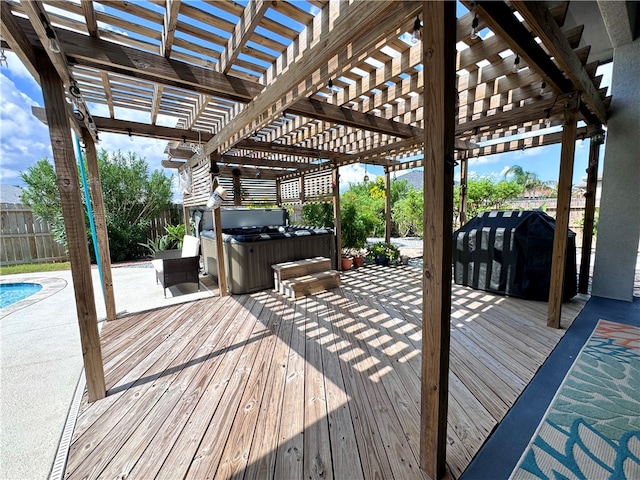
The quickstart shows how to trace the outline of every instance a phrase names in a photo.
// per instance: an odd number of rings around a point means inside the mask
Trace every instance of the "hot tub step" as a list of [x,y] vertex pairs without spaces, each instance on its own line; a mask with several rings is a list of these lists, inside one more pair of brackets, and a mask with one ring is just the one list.
[[272,265],[274,276],[275,289],[279,289],[279,285],[281,281],[288,279],[321,272],[327,271],[331,269],[331,259],[324,257],[317,257],[306,259],[280,263]]
[[338,271],[332,270],[322,272],[314,273],[281,281],[279,285],[279,292],[291,298],[299,298],[310,294],[322,292],[329,288],[339,287],[340,283],[340,275]]

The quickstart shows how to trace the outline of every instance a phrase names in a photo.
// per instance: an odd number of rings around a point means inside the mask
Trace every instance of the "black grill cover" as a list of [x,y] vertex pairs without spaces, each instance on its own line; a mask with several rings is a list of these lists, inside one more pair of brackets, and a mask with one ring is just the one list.
[[[453,247],[454,279],[455,283],[487,291],[528,299],[548,301],[555,223],[554,219],[543,212],[537,211],[493,211],[480,214],[453,234]],[[575,233],[568,229],[568,237],[563,295],[563,300],[567,301],[577,294],[576,268]]]

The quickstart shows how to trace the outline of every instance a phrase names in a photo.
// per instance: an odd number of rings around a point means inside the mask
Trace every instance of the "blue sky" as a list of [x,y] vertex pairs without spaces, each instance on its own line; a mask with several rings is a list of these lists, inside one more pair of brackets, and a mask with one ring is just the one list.
[[[47,127],[31,114],[31,106],[44,106],[41,89],[17,57],[12,52],[6,51],[8,66],[0,67],[0,184],[23,185],[19,174],[41,158],[46,157],[52,161],[52,153]],[[560,155],[560,144],[470,159],[469,170],[471,175],[502,178],[505,170],[514,165],[519,165],[526,171],[534,172],[542,181],[557,181]],[[98,147],[110,151],[133,151],[148,161],[151,169],[162,169],[160,163],[165,157],[164,152],[166,141],[115,134],[101,133]],[[368,166],[358,164],[341,168],[341,189],[347,188],[349,183],[361,182],[366,174],[372,179],[382,174],[382,167]],[[585,176],[588,157],[589,141],[577,141],[573,183],[580,183]],[[117,109],[116,118],[149,123],[149,113]],[[91,112],[95,116],[109,116],[106,105],[88,104]],[[611,63],[600,68],[599,73],[604,74],[603,85],[610,85]],[[159,116],[158,124],[169,126],[175,125],[175,119]],[[174,170],[165,170],[168,175],[173,176],[177,188],[177,178]],[[460,7],[459,15],[466,13],[465,7]],[[459,178],[459,168],[455,175]]]

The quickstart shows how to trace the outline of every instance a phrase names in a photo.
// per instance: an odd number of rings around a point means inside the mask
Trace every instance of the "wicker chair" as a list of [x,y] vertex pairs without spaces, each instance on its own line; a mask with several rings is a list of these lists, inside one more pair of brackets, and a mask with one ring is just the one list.
[[199,277],[200,257],[199,252],[200,242],[198,238],[185,234],[182,250],[178,250],[162,251],[156,252],[156,257],[152,262],[156,272],[156,281],[161,284],[164,290],[164,295],[166,299],[166,289],[177,284],[188,283],[196,283],[200,291]]

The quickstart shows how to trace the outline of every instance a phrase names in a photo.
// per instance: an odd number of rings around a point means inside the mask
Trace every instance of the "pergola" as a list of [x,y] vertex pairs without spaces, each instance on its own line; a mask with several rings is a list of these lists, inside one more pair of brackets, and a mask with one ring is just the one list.
[[[250,182],[271,188],[276,202],[332,201],[339,213],[339,167],[357,162],[383,166],[388,186],[392,172],[424,166],[425,225],[424,236],[421,467],[434,479],[444,472],[451,280],[451,241],[454,168],[460,163],[463,188],[470,157],[557,143],[562,143],[558,188],[558,207],[547,325],[559,327],[575,140],[594,137],[606,122],[609,102],[595,72],[601,60],[610,60],[607,53],[593,52],[582,36],[591,27],[564,23],[570,8],[598,10],[597,2],[588,2],[462,1],[469,12],[456,18],[456,2],[281,0],[183,2],[176,0],[81,2],[69,1],[2,1],[2,46],[15,52],[42,87],[67,233],[90,401],[106,395],[88,253],[70,129],[83,138],[92,180],[92,195],[105,274],[108,319],[115,318],[107,240],[95,147],[101,131],[168,139],[163,165],[189,173],[195,190],[185,197],[185,207],[204,204],[215,182]],[[587,292],[599,148],[592,139],[588,173],[588,192],[580,292]],[[133,122],[122,119],[120,108],[148,113],[148,122]],[[631,21],[624,2],[611,2],[608,20],[618,15]],[[107,105],[109,117],[92,116],[90,105]],[[175,127],[159,125],[159,116],[175,118]],[[558,133],[548,133],[548,126],[563,126]],[[339,244],[339,215],[335,221]],[[477,145],[492,139],[490,147]]]

